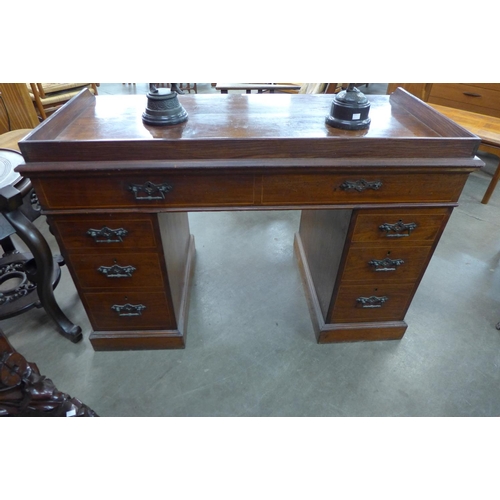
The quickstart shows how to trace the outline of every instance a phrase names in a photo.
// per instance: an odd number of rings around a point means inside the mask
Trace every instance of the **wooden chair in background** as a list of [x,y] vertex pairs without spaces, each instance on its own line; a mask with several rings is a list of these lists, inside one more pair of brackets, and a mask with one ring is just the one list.
[[34,107],[25,83],[0,83],[0,134],[22,129],[31,129],[39,125],[40,120]]
[[29,83],[27,86],[31,99],[40,117],[44,119],[84,89],[89,89],[93,94],[98,95],[97,83]]

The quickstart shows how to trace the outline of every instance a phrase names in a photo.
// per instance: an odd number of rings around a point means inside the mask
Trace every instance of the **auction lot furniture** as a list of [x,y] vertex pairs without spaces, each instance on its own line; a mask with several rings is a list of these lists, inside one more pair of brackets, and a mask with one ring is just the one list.
[[19,142],[26,164],[17,168],[23,175],[30,178],[65,259],[93,328],[90,340],[95,350],[185,348],[189,284],[193,269],[194,241],[188,225],[188,211],[302,209],[301,223],[294,242],[318,343],[400,339],[406,330],[405,314],[470,172],[482,166],[475,154],[481,140],[400,88],[390,96],[369,96],[371,125],[366,131],[343,131],[324,124],[333,98],[328,95],[185,95],[178,98],[190,117],[182,124],[164,127],[143,125],[141,117],[147,103],[146,96],[94,96],[85,90]]

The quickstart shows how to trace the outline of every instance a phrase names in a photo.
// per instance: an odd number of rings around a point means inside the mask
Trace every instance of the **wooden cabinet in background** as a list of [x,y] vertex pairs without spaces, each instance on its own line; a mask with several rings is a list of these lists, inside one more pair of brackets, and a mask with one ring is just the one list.
[[481,114],[500,118],[500,83],[390,83],[386,93],[391,94],[397,87],[401,87],[426,102],[463,110]]

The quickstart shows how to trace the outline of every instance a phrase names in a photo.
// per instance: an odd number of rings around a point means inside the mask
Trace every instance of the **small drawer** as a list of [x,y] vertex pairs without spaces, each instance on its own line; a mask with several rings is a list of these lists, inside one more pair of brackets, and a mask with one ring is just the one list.
[[375,173],[359,175],[355,173],[343,174],[320,174],[315,175],[285,174],[270,174],[263,176],[262,197],[262,205],[284,205],[299,204],[304,205],[366,203],[407,202],[447,202],[457,200],[468,175],[460,174],[389,174],[385,172]]
[[110,288],[119,289],[141,287],[163,287],[163,278],[158,255],[154,253],[142,253],[138,254],[133,253],[113,254],[71,254],[68,261],[78,276],[80,288]]
[[351,248],[349,251],[342,278],[342,282],[351,281],[369,282],[408,281],[416,281],[424,270],[428,260],[431,249],[431,246],[413,247],[403,246],[394,248],[383,247]]
[[135,290],[117,293],[84,293],[82,299],[87,311],[93,329],[102,331],[111,330],[125,331],[151,329],[176,329],[175,317],[170,311],[165,293],[161,292],[137,291]]
[[411,301],[416,284],[385,284],[381,283],[376,285],[345,285],[340,286],[332,313],[331,322],[349,323],[354,322],[389,321],[403,320],[407,309]]
[[156,248],[157,244],[151,216],[143,216],[138,214],[128,217],[123,214],[115,217],[94,215],[70,216],[49,216],[49,223],[59,234],[66,249],[95,249],[101,251],[114,251],[118,249],[139,249]]
[[98,178],[67,178],[63,179],[51,178],[47,182],[41,181],[42,189],[40,200],[43,207],[49,209],[114,208],[139,207],[143,208],[176,207],[198,207],[245,205],[254,204],[254,175],[222,174],[213,174],[167,173],[160,175],[156,173],[150,174],[146,172],[140,176],[104,174]]
[[379,212],[371,211],[366,211],[359,214],[356,221],[353,235],[351,241],[355,243],[379,243],[394,245],[414,244],[415,242],[432,244],[449,217],[449,209],[423,209],[405,210],[391,209]]

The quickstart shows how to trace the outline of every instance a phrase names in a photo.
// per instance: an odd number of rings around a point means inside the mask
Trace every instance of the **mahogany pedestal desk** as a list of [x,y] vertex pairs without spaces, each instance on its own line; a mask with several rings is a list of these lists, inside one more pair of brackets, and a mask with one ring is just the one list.
[[481,140],[400,88],[390,96],[368,96],[371,102],[371,126],[363,131],[343,131],[324,124],[333,98],[328,95],[185,95],[178,98],[190,117],[184,124],[162,127],[144,125],[141,118],[147,102],[146,96],[95,96],[84,90],[19,143],[26,162],[17,169],[30,178],[72,276],[92,326],[91,342],[95,350],[185,348],[190,277],[193,271],[194,241],[188,226],[188,211],[302,209],[300,227],[294,241],[318,343],[401,339],[406,329],[405,314],[470,172],[483,164],[475,155]]

